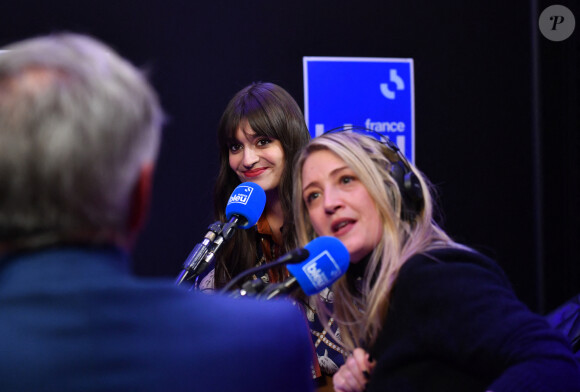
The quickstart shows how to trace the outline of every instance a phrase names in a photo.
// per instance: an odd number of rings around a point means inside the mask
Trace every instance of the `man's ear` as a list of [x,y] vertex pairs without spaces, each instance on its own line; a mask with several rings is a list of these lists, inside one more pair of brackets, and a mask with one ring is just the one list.
[[139,233],[145,224],[148,214],[150,205],[153,181],[154,167],[153,163],[147,163],[142,166],[132,192],[130,202],[130,209],[128,219],[127,226],[129,237],[129,246],[133,245]]

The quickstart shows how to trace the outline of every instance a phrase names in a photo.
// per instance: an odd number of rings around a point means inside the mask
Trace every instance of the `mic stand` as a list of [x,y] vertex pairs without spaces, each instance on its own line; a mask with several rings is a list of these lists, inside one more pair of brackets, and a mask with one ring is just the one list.
[[267,285],[262,279],[258,278],[253,280],[245,282],[242,287],[239,291],[232,291],[229,296],[233,298],[248,297],[256,297],[265,289]]
[[208,252],[209,248],[216,239],[216,236],[219,236],[222,231],[223,223],[217,221],[208,226],[208,231],[202,241],[196,245],[184,263],[183,269],[176,281],[177,286],[181,284],[186,280],[193,279],[201,274],[200,265]]
[[299,287],[297,283],[296,279],[291,278],[278,284],[270,285],[264,289],[257,295],[258,299],[262,299],[269,300],[278,296],[285,294],[289,295]]
[[215,239],[211,244],[211,249],[209,249],[204,259],[199,272],[197,275],[200,275],[213,261],[216,253],[225,241],[229,240],[233,235],[236,228],[240,220],[239,216],[233,215],[229,222],[225,223]]
[[[215,255],[225,241],[229,240],[233,236],[235,229],[240,223],[241,217],[234,215],[227,223],[223,224],[220,223],[220,230],[215,239],[211,242],[210,247],[205,254],[205,255],[198,265],[193,278],[198,278],[209,266],[213,264]],[[196,280],[192,288],[199,284]]]
[[231,288],[244,278],[248,276],[253,275],[258,273],[287,263],[285,259],[280,261],[276,261],[268,263],[262,264],[244,271],[235,277],[226,284],[219,293],[224,294],[228,292]]
[[229,296],[233,298],[250,297],[262,300],[270,300],[274,298],[285,294],[290,296],[299,286],[296,280],[291,278],[276,284],[271,284],[265,283],[262,279],[258,278],[256,279],[245,282],[240,290],[231,292]]

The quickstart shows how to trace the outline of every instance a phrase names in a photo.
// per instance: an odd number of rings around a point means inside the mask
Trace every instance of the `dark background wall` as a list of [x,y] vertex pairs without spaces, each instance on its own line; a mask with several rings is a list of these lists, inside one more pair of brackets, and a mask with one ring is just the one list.
[[[519,297],[536,311],[547,312],[580,290],[580,266],[575,245],[580,238],[579,189],[579,97],[580,25],[568,40],[554,43],[541,36],[536,25],[539,13],[551,3],[541,0],[517,1],[397,1],[297,0],[285,2],[262,0],[244,2],[215,0],[205,2],[157,0],[134,1],[56,0],[49,2],[23,0],[3,7],[0,46],[30,36],[64,30],[90,34],[106,42],[137,65],[147,68],[170,119],[165,131],[154,190],[154,203],[148,225],[136,248],[134,269],[137,274],[176,277],[189,251],[199,242],[212,219],[211,193],[217,168],[216,125],[228,99],[240,88],[253,81],[272,81],[286,88],[303,108],[302,56],[404,57],[414,59],[416,98],[416,163],[439,188],[443,215],[440,222],[453,237],[496,258],[508,274]],[[576,1],[557,1],[569,8],[580,22],[580,8]]]

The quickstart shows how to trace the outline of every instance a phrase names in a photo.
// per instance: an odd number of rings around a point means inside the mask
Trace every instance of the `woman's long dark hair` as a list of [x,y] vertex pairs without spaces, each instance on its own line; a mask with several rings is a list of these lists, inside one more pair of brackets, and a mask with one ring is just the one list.
[[[292,195],[293,183],[292,168],[295,155],[309,142],[310,136],[301,109],[289,93],[278,85],[271,83],[256,82],[249,85],[238,92],[229,102],[221,118],[218,129],[218,140],[220,155],[220,167],[214,191],[214,214],[219,221],[226,221],[225,208],[231,194],[240,181],[237,175],[229,166],[229,146],[235,139],[236,132],[242,120],[247,120],[251,128],[257,135],[279,140],[284,151],[284,169],[278,188],[278,193],[284,215],[284,222],[282,231],[283,243],[282,254],[296,247],[296,242],[292,212]],[[257,238],[255,229],[236,230],[232,238],[225,244],[216,257],[215,278],[215,288],[221,288],[236,275],[254,266],[257,261]]]

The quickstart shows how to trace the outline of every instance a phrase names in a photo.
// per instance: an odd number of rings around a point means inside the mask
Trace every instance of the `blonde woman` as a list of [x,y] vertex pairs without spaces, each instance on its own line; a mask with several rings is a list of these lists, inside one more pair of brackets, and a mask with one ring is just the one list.
[[467,247],[453,241],[433,220],[433,205],[428,180],[412,166],[390,141],[381,141],[356,132],[337,132],[323,135],[311,141],[298,157],[295,168],[294,213],[299,243],[304,245],[317,236],[330,235],[339,238],[349,250],[351,261],[348,273],[332,286],[335,296],[332,314],[325,314],[323,305],[319,311],[324,319],[333,318],[338,325],[345,348],[353,354],[333,377],[335,391],[488,391],[580,391],[580,375],[578,367],[564,338],[549,327],[544,319],[534,314],[517,299],[505,275],[495,262]]

